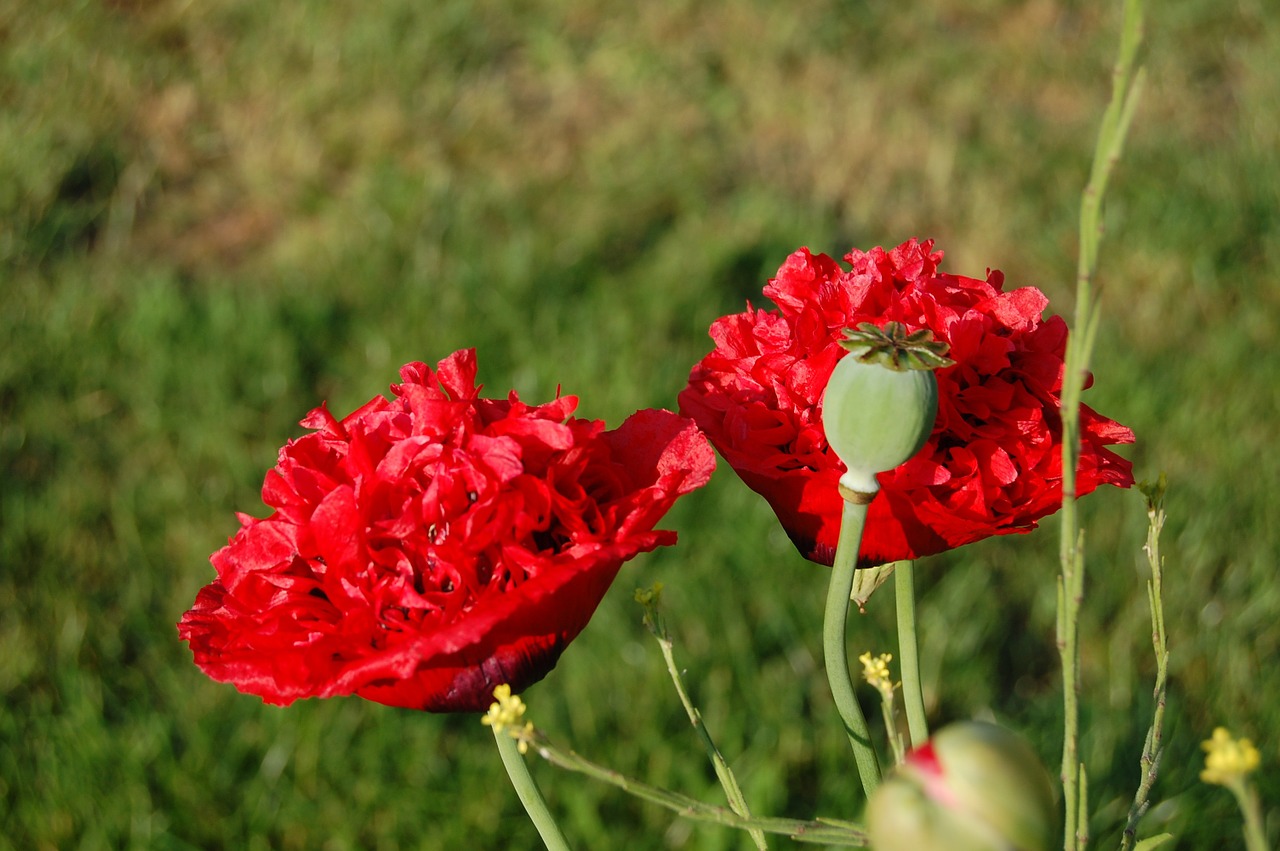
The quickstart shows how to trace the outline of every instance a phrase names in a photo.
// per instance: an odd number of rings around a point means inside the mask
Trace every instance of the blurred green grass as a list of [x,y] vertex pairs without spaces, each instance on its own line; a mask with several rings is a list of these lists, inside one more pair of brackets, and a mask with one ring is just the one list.
[[[737,311],[796,246],[831,252],[935,236],[956,273],[1002,268],[1013,285],[1036,284],[1070,315],[1077,209],[1117,34],[1117,4],[945,0],[911,12],[860,2],[606,4],[598,0],[251,4],[241,0],[0,3],[0,476],[0,848],[537,848],[537,842],[476,719],[416,715],[348,699],[269,708],[199,675],[173,625],[212,573],[206,558],[235,529],[234,510],[255,512],[262,476],[302,415],[322,398],[344,413],[388,385],[400,363],[475,345],[488,390],[544,400],[559,386],[582,397],[579,413],[615,424],[639,406],[671,407],[716,315]],[[1274,826],[1278,817],[1280,593],[1274,586],[1280,483],[1277,461],[1280,210],[1280,31],[1260,3],[1191,1],[1149,10],[1149,87],[1112,190],[1101,263],[1104,317],[1089,404],[1135,428],[1137,476],[1169,475],[1166,590],[1173,662],[1166,757],[1146,829],[1177,832],[1180,848],[1214,848],[1238,836],[1231,797],[1199,783],[1200,741],[1222,722],[1263,748],[1261,787]],[[554,674],[526,695],[538,724],[567,745],[648,780],[717,801],[720,795],[630,599],[633,587],[664,581],[677,649],[703,713],[758,812],[856,817],[850,759],[823,683],[818,635],[824,575],[792,552],[764,505],[725,469],[672,513],[681,546],[633,562]],[[934,722],[988,712],[1029,733],[1049,765],[1057,765],[1059,701],[1052,621],[1056,525],[1029,536],[985,542],[920,565],[924,672]],[[1085,623],[1086,755],[1098,847],[1112,845],[1133,791],[1152,697],[1139,495],[1107,490],[1085,501],[1091,559]],[[581,848],[742,848],[743,836],[696,825],[534,765],[565,830]],[[857,648],[893,650],[887,593],[854,629]]]

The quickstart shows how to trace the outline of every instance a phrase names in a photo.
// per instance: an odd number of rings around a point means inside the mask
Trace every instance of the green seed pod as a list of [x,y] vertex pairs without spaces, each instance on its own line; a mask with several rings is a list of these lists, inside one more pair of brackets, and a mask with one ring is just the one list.
[[928,441],[937,415],[938,389],[933,369],[953,363],[943,356],[947,344],[934,341],[927,329],[907,335],[901,323],[888,322],[883,331],[870,323],[861,323],[858,331],[846,330],[846,339],[840,343],[851,352],[836,364],[824,392],[822,420],[828,443],[848,469],[840,484],[858,493],[875,493],[878,489],[875,474],[893,469],[910,459]]
[[906,762],[876,790],[868,805],[867,820],[872,847],[879,851],[1049,851],[1058,842],[1059,819],[1051,779],[1025,740],[999,726],[978,722],[962,722],[948,726],[908,756]]

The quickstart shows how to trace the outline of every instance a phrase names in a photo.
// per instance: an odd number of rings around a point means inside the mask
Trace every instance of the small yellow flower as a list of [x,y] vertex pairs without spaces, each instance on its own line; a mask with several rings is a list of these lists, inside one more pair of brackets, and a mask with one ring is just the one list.
[[893,659],[892,654],[885,653],[873,658],[870,652],[860,655],[859,660],[863,666],[863,675],[867,682],[874,688],[878,690],[886,701],[891,701],[895,686],[892,681],[888,663]]
[[487,726],[491,726],[496,734],[507,730],[510,737],[517,740],[519,753],[524,754],[528,752],[529,742],[533,738],[534,728],[531,722],[520,723],[527,707],[519,696],[513,696],[509,684],[502,684],[494,688],[495,702],[490,706],[486,715],[481,718],[481,723]]
[[482,724],[493,727],[495,732],[500,732],[507,727],[518,727],[526,709],[526,705],[519,696],[512,696],[509,684],[501,684],[494,688],[495,702],[490,706],[487,713],[481,720]]
[[648,589],[636,589],[634,593],[634,600],[638,603],[646,607],[650,607],[658,605],[661,601],[663,586],[662,582],[657,582]]
[[1245,776],[1258,768],[1260,763],[1260,754],[1248,738],[1233,739],[1226,728],[1219,727],[1214,730],[1212,738],[1203,742],[1202,747],[1206,753],[1205,767],[1199,776],[1203,782],[1221,785],[1229,785],[1240,780]]
[[509,734],[512,738],[516,739],[518,752],[522,755],[527,754],[529,748],[529,744],[533,737],[534,729],[532,722],[525,722],[524,727],[510,729]]

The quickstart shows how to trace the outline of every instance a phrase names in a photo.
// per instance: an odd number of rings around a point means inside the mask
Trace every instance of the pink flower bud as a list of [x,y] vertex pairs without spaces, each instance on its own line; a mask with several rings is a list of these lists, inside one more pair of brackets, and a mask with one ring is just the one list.
[[877,851],[1047,851],[1057,843],[1059,827],[1054,789],[1048,773],[1025,740],[999,726],[978,722],[962,722],[948,726],[907,757],[905,763],[877,789],[868,805],[867,820],[872,846]]

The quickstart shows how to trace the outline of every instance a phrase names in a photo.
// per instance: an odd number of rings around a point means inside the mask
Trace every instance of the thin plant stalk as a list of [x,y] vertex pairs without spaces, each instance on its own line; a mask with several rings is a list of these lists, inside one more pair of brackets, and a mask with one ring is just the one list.
[[[659,587],[651,591],[637,593],[637,599],[645,608],[645,624],[658,642],[670,677],[691,724],[697,733],[725,792],[730,808],[739,815],[750,819],[751,812],[735,775],[710,735],[699,711],[694,705],[685,686],[682,674],[674,659],[673,642],[658,609]],[[758,849],[762,851],[768,847],[764,832],[757,827],[747,827],[747,831]]]
[[846,632],[855,572],[870,494],[845,493],[841,526],[825,607],[823,637],[825,666],[834,701],[845,726],[865,794],[869,797],[880,782],[881,770],[864,715],[858,702],[849,666]]
[[1074,328],[1068,341],[1061,396],[1062,426],[1062,507],[1060,554],[1061,573],[1057,587],[1057,640],[1063,669],[1064,715],[1063,752],[1061,775],[1064,791],[1064,851],[1078,851],[1086,846],[1088,839],[1086,773],[1078,755],[1080,668],[1078,635],[1079,615],[1085,588],[1084,536],[1076,517],[1076,475],[1080,453],[1080,401],[1096,336],[1099,313],[1093,286],[1101,237],[1101,210],[1109,177],[1121,153],[1145,77],[1143,71],[1136,68],[1137,52],[1142,40],[1142,0],[1125,0],[1121,38],[1114,73],[1111,99],[1105,111],[1096,144],[1090,177],[1082,196]]
[[883,719],[888,733],[888,737],[895,765],[902,765],[905,759],[907,749],[898,728],[892,692],[882,695],[881,703]]
[[906,749],[897,720],[895,693],[902,683],[894,684],[889,664],[892,659],[892,654],[882,654],[877,658],[868,652],[860,656],[859,660],[863,666],[863,678],[880,694],[882,715],[895,765],[900,765],[905,761]]
[[1152,575],[1147,587],[1152,626],[1152,640],[1157,669],[1153,695],[1155,707],[1140,759],[1141,775],[1140,783],[1129,811],[1122,838],[1121,851],[1131,851],[1135,846],[1138,823],[1150,807],[1149,794],[1156,780],[1163,751],[1163,721],[1167,697],[1167,671],[1169,656],[1163,610],[1162,577],[1163,559],[1159,550],[1160,536],[1165,520],[1162,504],[1165,484],[1163,474],[1159,482],[1150,488],[1143,487],[1147,502],[1149,526],[1144,548]]
[[912,560],[897,562],[895,569],[895,599],[899,645],[899,662],[902,678],[903,701],[906,713],[911,746],[919,747],[928,740],[929,734],[924,704],[919,662],[916,611]]
[[548,851],[569,851],[570,846],[561,832],[528,768],[521,749],[521,745],[513,735],[511,730],[495,724],[493,730],[500,756],[515,790]]
[[809,820],[741,815],[728,808],[711,805],[686,795],[642,782],[594,762],[572,751],[563,750],[552,743],[536,728],[531,727],[516,731],[520,741],[550,763],[562,769],[582,774],[615,787],[642,800],[661,806],[685,818],[734,828],[787,836],[797,841],[841,847],[865,847],[868,843],[865,832],[859,824],[843,820],[819,818]]
[[1244,836],[1247,851],[1269,851],[1270,847],[1267,841],[1260,800],[1255,787],[1242,778],[1227,786],[1236,798],[1244,819]]

